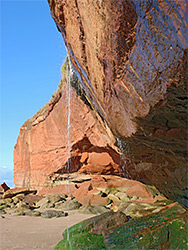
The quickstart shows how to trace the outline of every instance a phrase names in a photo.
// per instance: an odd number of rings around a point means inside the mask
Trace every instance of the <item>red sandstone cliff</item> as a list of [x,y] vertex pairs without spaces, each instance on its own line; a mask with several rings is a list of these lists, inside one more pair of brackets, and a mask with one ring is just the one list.
[[62,33],[72,61],[83,81],[84,89],[87,89],[88,95],[97,108],[97,112],[101,114],[113,133],[118,139],[118,145],[127,157],[135,163],[130,168],[126,168],[129,177],[139,179],[145,182],[154,184],[160,190],[170,198],[186,203],[187,174],[186,170],[187,154],[187,129],[186,125],[187,119],[187,80],[186,76],[187,64],[187,34],[186,11],[187,5],[185,0],[160,0],[152,1],[130,0],[116,0],[92,1],[80,0],[70,1],[48,0],[52,15],[60,32]]
[[[97,162],[95,154],[107,154],[107,162],[102,165],[111,167],[109,173],[118,173],[120,169],[118,169],[119,165],[114,162],[119,160],[112,160],[119,155],[109,146],[113,147],[114,139],[108,127],[102,122],[100,117],[95,115],[90,105],[85,96],[85,91],[80,89],[79,82],[76,76],[72,74],[70,69],[68,70],[69,65],[68,58],[64,66],[63,77],[57,90],[50,101],[33,117],[24,123],[20,130],[20,134],[17,141],[14,152],[14,180],[16,187],[28,186],[33,189],[40,189],[48,184],[49,177],[56,173],[70,173],[78,171],[83,172],[89,171],[85,165],[91,163],[93,156]],[[70,127],[68,135],[68,112],[70,109]],[[68,82],[70,77],[71,89]],[[97,172],[94,170],[90,169],[90,172]],[[69,101],[70,97],[70,107],[68,107]],[[68,95],[69,87],[70,91]]]
[[[134,178],[153,185],[170,198],[186,204],[187,194],[186,190],[187,182],[186,162],[187,158],[187,84],[186,80],[187,58],[187,42],[186,38],[187,26],[185,17],[186,13],[186,0],[161,1],[121,0],[88,1],[84,0],[48,0],[52,15],[65,41],[71,61],[81,81],[72,92],[71,104],[74,111],[71,119],[71,151],[79,154],[78,165],[74,170],[74,172],[82,168],[83,172],[88,172],[89,160],[80,163],[84,149],[76,143],[80,141],[90,145],[86,152],[93,147],[102,147],[101,151],[112,150],[114,142],[120,148],[124,155],[125,162],[123,169],[127,177]],[[48,175],[66,167],[67,125],[66,91],[64,90],[58,94],[59,101],[52,100],[46,109],[47,115],[35,117],[34,122],[30,122],[22,127],[15,150],[15,185],[22,185],[28,183],[32,186],[39,186],[44,184]],[[120,159],[114,160],[110,164],[110,173],[121,174]],[[84,92],[84,99],[78,98],[78,85]],[[75,151],[72,148],[73,144],[77,145]]]

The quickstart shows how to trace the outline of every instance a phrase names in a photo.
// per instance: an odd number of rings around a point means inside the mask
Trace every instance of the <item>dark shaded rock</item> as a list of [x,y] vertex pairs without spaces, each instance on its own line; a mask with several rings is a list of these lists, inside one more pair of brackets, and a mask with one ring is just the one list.
[[171,205],[159,213],[154,213],[156,214],[146,216],[142,218],[131,220],[126,223],[122,226],[115,229],[112,233],[108,233],[105,235],[105,239],[108,245],[108,249],[144,249],[148,248],[157,249],[166,249],[164,250],[173,249],[186,249],[187,241],[186,236],[188,232],[188,229],[186,224],[187,212],[183,209],[177,203],[172,205]]
[[19,194],[18,194],[12,198],[13,200],[16,199],[17,201],[17,199],[21,201],[25,198],[25,194],[23,193]]
[[0,186],[0,194],[2,194],[9,189],[10,189],[4,181]]
[[[177,200],[187,206],[187,104],[187,51],[188,45],[186,37],[187,30],[186,13],[186,0],[177,1],[159,0],[154,1],[126,0],[89,2],[85,0],[69,1],[48,0],[52,15],[65,41],[72,64],[82,80],[80,84],[82,89],[86,92],[87,98],[94,112],[102,118],[102,123],[107,125],[117,139],[117,145],[123,153],[122,163],[124,175],[129,178],[133,178],[155,186],[170,199]],[[91,170],[92,166],[83,166],[84,171]]]
[[48,208],[53,208],[57,205],[55,204],[62,203],[67,199],[63,198],[66,197],[65,195],[61,194],[49,194],[47,195],[46,193],[45,197],[44,197],[37,202],[36,205],[43,209]]
[[8,198],[0,200],[0,208],[5,209],[14,208],[15,206],[15,205],[12,198]]
[[111,216],[106,218],[95,225],[92,231],[95,233],[103,235],[101,234],[103,234],[108,231],[113,229],[114,228],[118,227],[124,224],[129,220],[126,215],[126,214],[120,211],[116,212],[118,213],[115,213]]
[[37,216],[35,217],[41,216],[41,212],[40,211],[30,210],[26,210],[24,213],[25,216]]
[[55,205],[55,208],[69,211],[70,210],[75,210],[80,208],[81,206],[81,204],[75,199],[70,199],[68,200],[67,200],[63,202],[59,203]]
[[81,206],[78,211],[81,213],[86,214],[102,214],[108,211],[109,211],[109,209],[103,206],[99,205],[87,205],[85,206]]
[[64,217],[68,215],[68,214],[62,211],[52,210],[47,210],[43,212],[41,212],[41,216],[45,218],[60,217]]

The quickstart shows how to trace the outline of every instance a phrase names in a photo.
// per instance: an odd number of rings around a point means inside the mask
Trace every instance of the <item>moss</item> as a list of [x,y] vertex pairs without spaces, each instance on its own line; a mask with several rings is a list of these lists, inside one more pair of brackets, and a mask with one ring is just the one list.
[[107,249],[107,247],[105,243],[104,244],[104,240],[103,236],[88,232],[88,230],[82,232],[77,234],[71,234],[73,235],[69,236],[69,240],[67,239],[65,239],[58,243],[56,247],[55,246],[55,250],[77,250],[81,250],[85,249],[92,250],[98,250]]
[[90,109],[93,110],[92,106],[87,95],[80,82],[76,76],[73,76],[75,77],[71,79],[71,85],[75,90],[77,95],[84,103],[85,104],[88,106],[89,106]]
[[68,60],[68,56],[67,56],[63,65],[61,68],[62,74],[63,76],[65,73],[67,68],[67,64],[69,59]]
[[74,250],[84,249],[93,250],[107,249],[106,243],[104,241],[104,237],[91,232],[89,231],[99,222],[114,213],[112,212],[108,212],[103,214],[84,221],[77,224],[67,229],[63,232],[63,237],[64,239],[57,244],[55,248],[55,250],[62,250],[60,249],[67,250],[71,249]]
[[173,249],[171,250],[180,249],[186,249],[187,239],[186,231],[188,231],[183,219],[184,217],[176,218],[180,216],[178,213],[180,205],[176,205],[176,206],[168,209],[168,210],[137,219],[131,220],[121,227],[115,229],[113,233],[107,235],[106,237],[108,244],[108,249],[129,249],[136,250],[145,249],[143,250],[152,249]]
[[183,223],[181,219],[178,219],[169,224],[170,242],[171,249],[187,249],[188,247],[188,225],[184,223]]
[[[155,214],[151,214],[147,216],[130,220],[123,225],[118,227],[106,229],[103,233],[103,235],[98,235],[93,232],[92,229],[102,223],[105,225],[106,221],[109,221],[113,217],[113,213],[109,212],[99,216],[94,217],[88,220],[86,220],[70,228],[68,232],[66,229],[63,235],[64,239],[57,245],[55,249],[71,249],[75,250],[88,249],[98,250],[102,249],[125,250],[142,250],[157,249],[166,250],[187,249],[187,237],[188,227],[185,222],[186,213],[181,213],[184,211],[181,206],[177,204],[172,207]],[[109,218],[109,220],[104,219]]]

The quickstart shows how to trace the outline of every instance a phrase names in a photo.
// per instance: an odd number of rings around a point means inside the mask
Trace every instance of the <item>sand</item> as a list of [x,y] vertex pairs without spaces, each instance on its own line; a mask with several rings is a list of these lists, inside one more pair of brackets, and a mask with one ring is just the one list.
[[48,218],[37,217],[25,216],[14,216],[14,214],[4,214],[5,219],[0,218],[0,250],[32,250],[36,249],[41,250],[52,250],[59,241],[62,240],[62,232],[67,228],[85,219],[93,217],[95,215],[87,215],[78,213],[75,209],[74,211],[69,211],[67,217],[53,218],[48,219]]

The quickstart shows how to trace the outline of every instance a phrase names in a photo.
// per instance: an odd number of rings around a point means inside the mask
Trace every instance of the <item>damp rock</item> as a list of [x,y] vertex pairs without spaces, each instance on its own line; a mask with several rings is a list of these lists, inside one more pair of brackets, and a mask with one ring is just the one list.
[[99,205],[86,205],[81,207],[80,207],[78,211],[79,213],[88,214],[101,214],[106,212],[110,210],[109,209],[103,206]]
[[32,210],[28,210],[24,212],[24,215],[27,216],[37,216],[35,217],[41,216],[41,212],[39,211]]
[[68,214],[62,211],[52,210],[47,210],[43,212],[41,212],[41,216],[44,218],[61,217],[69,216],[68,215]]
[[64,202],[56,204],[56,208],[65,210],[69,211],[70,210],[75,210],[80,208],[81,206],[81,204],[76,200],[78,199],[69,199],[71,200],[67,200]]

